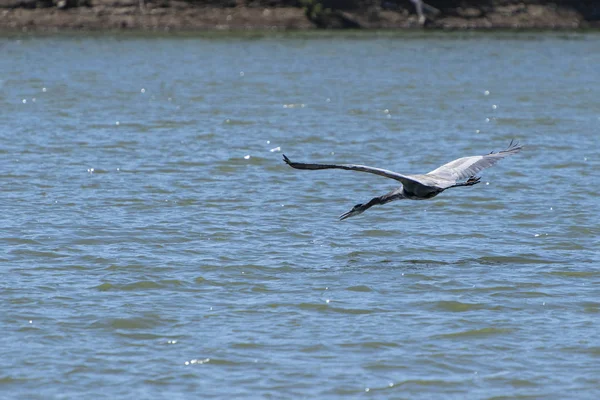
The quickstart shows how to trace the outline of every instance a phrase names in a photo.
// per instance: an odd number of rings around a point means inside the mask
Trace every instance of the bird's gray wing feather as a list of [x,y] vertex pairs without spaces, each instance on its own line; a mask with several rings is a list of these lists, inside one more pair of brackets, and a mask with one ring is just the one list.
[[425,175],[439,180],[439,184],[445,188],[449,187],[460,181],[474,176],[481,171],[492,166],[505,157],[518,153],[523,148],[519,144],[511,142],[506,150],[481,156],[473,156],[460,158],[450,162],[430,172]]
[[402,183],[403,186],[408,187],[418,186],[424,184],[417,180],[405,175],[400,174],[395,172],[383,169],[361,165],[347,164],[326,164],[304,163],[292,162],[287,156],[283,155],[284,161],[291,167],[297,169],[309,170],[332,169],[340,169],[358,171],[370,173],[393,179]]

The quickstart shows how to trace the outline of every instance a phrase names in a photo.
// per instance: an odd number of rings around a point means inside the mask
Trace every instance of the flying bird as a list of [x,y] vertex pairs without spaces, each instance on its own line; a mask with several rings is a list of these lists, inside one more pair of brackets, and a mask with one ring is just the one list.
[[393,179],[401,183],[400,187],[382,196],[375,197],[366,203],[356,205],[349,211],[339,216],[340,220],[361,214],[372,206],[385,204],[392,201],[405,199],[416,200],[424,200],[433,198],[447,189],[466,186],[472,186],[480,182],[481,178],[475,175],[483,170],[492,166],[505,157],[518,153],[523,148],[517,142],[511,141],[507,149],[499,152],[492,152],[486,155],[462,157],[443,165],[436,169],[425,174],[413,175],[405,175],[379,168],[352,164],[321,164],[292,162],[287,156],[283,155],[283,160],[292,168],[305,170],[338,169],[366,172]]

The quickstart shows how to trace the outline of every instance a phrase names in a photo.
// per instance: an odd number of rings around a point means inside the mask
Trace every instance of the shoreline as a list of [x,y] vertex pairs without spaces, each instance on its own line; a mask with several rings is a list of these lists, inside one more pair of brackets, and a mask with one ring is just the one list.
[[554,4],[528,4],[521,2],[501,2],[490,8],[448,8],[421,24],[413,8],[337,10],[317,19],[309,19],[304,9],[300,7],[201,6],[181,1],[168,1],[161,3],[142,3],[138,0],[90,0],[86,6],[66,7],[64,0],[60,0],[55,7],[38,7],[38,3],[27,0],[0,0],[0,32],[38,32],[43,33],[66,32],[135,31],[144,32],[271,31],[297,31],[346,28],[365,30],[579,30],[600,28],[600,10],[591,9],[587,13],[576,7],[558,6]]

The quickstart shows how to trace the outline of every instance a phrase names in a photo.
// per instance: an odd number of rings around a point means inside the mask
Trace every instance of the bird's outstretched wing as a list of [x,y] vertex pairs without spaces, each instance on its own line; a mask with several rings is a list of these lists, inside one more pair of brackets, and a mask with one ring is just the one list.
[[324,164],[302,163],[292,162],[287,156],[283,155],[284,161],[291,167],[297,169],[309,170],[332,169],[340,169],[358,171],[370,173],[393,179],[402,183],[406,187],[411,187],[415,185],[422,185],[424,184],[410,177],[388,170],[368,166],[349,164]]
[[511,141],[507,149],[496,153],[493,152],[482,156],[473,156],[460,158],[441,166],[425,175],[434,178],[438,178],[443,182],[442,186],[451,186],[457,182],[474,176],[481,171],[492,166],[502,159],[510,155],[518,153],[522,148],[518,142]]

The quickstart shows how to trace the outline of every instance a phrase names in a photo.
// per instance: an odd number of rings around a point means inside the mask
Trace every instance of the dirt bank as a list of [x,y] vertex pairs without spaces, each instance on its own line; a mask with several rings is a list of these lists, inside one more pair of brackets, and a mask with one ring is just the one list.
[[[387,1],[328,1],[311,0],[287,1],[278,0],[267,1],[235,0],[225,1],[127,0],[0,0],[0,31],[36,31],[49,32],[85,30],[90,31],[111,30],[167,31],[238,30],[301,30],[321,28],[410,29],[578,29],[600,28],[600,1],[561,1],[555,2],[499,0],[471,1],[432,0],[427,2],[434,11],[425,14],[427,18],[419,18],[413,3],[407,0]],[[313,7],[318,2],[332,7],[324,8]]]

